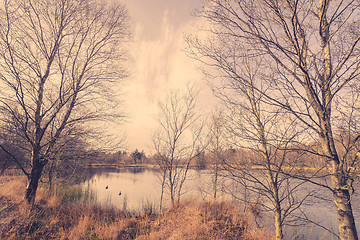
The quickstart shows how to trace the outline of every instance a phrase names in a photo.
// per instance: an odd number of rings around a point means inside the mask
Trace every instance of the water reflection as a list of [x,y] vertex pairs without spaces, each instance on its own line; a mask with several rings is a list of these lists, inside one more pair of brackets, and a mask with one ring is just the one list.
[[130,210],[140,210],[146,204],[156,204],[159,200],[160,191],[158,181],[157,175],[154,171],[146,170],[142,168],[137,168],[117,169],[113,168],[107,169],[93,169],[87,169],[88,179],[83,185],[96,193],[97,201],[102,205],[109,205]]
[[[83,187],[87,188],[96,193],[98,203],[102,205],[109,205],[132,211],[141,211],[147,206],[152,205],[156,209],[159,205],[161,190],[160,179],[158,171],[153,169],[139,168],[122,168],[124,169],[110,168],[103,169],[95,168],[86,169],[87,180],[83,183]],[[319,223],[334,232],[337,232],[337,221],[335,208],[333,202],[326,199],[332,199],[331,195],[323,189],[316,189],[314,185],[303,185],[303,195],[312,190],[317,192],[317,196],[321,196],[321,199],[314,198],[303,205],[302,213],[307,215],[310,219]],[[207,170],[190,170],[188,179],[184,186],[182,199],[190,198],[197,199],[204,199],[212,197],[212,178]],[[287,226],[285,230],[287,234],[286,239],[336,239],[334,236],[324,230],[320,227],[313,224],[307,224],[294,227]],[[352,195],[355,220],[359,230],[360,218],[360,199],[359,194]],[[272,221],[271,214],[265,214],[262,218],[262,224],[272,227]],[[224,192],[218,192],[219,198],[230,198],[232,197]],[[165,195],[164,201],[165,205],[169,205],[169,196]],[[236,189],[241,189],[241,187],[232,182],[231,185]],[[237,194],[245,194],[240,192]]]

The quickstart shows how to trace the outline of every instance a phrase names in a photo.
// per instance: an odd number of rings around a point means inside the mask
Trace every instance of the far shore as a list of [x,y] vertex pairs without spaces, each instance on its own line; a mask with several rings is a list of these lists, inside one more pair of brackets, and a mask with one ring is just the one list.
[[[119,169],[130,168],[137,168],[154,169],[158,169],[162,168],[159,165],[155,164],[145,164],[147,163],[139,164],[128,164],[126,163],[123,162],[119,163],[110,164],[106,163],[93,163],[82,166],[85,168],[115,168]],[[321,169],[314,168],[312,167],[292,167],[291,171],[293,172],[295,171],[313,173],[326,173],[327,170],[325,168]],[[189,166],[189,169],[204,170],[212,170],[216,169],[216,165],[214,164],[210,164],[200,167],[194,164]],[[267,169],[263,166],[257,165],[253,166],[241,166],[243,167],[236,166],[237,169],[261,170],[265,170]],[[291,167],[286,167],[282,166],[283,171],[289,171]],[[179,165],[176,167],[182,168],[186,168],[186,167],[185,163],[184,165]],[[220,170],[224,168],[224,166],[218,165],[218,169]],[[273,171],[276,172],[275,168]],[[235,169],[234,166],[233,169]]]
[[160,169],[160,167],[159,165],[151,164],[132,164],[118,163],[114,164],[100,163],[94,163],[83,166],[86,168],[141,168],[156,169]]

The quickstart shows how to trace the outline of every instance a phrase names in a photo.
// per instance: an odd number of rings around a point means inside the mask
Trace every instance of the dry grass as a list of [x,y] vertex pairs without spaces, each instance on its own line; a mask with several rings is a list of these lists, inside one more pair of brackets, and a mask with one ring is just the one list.
[[17,202],[21,201],[25,191],[26,183],[26,177],[24,176],[1,176],[0,179],[0,190],[1,196]]
[[116,209],[101,207],[81,201],[77,198],[69,198],[69,194],[74,194],[78,191],[70,187],[55,194],[49,194],[41,187],[38,192],[36,206],[32,211],[22,199],[25,187],[26,179],[18,177],[5,177],[0,177],[0,239],[99,239],[137,239],[141,240],[156,239],[242,239],[246,240],[265,239],[274,239],[264,230],[252,228],[246,217],[239,215],[234,205],[228,202],[212,203],[208,202],[198,203],[185,202],[159,215],[151,214],[143,215],[121,211]]
[[264,230],[254,228],[250,228],[250,224],[245,216],[239,215],[239,212],[233,203],[225,202],[212,202],[194,203],[194,201],[190,201],[182,203],[178,206],[167,211],[156,221],[152,223],[152,231],[147,235],[136,238],[140,240],[151,239],[155,240],[166,239],[187,239],[220,239],[227,239],[260,240],[273,239],[272,235]]

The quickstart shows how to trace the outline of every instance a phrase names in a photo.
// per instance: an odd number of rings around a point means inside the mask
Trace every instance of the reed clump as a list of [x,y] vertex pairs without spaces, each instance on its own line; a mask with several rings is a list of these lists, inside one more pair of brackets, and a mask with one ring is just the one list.
[[193,201],[184,202],[159,214],[149,211],[142,213],[131,212],[109,207],[102,207],[95,204],[87,194],[72,186],[59,187],[50,193],[41,187],[38,192],[36,204],[32,209],[21,199],[25,188],[26,179],[18,177],[4,179],[0,176],[0,239],[123,239],[213,239],[244,239],[248,240],[263,239],[273,239],[272,235],[265,230],[252,227],[246,216],[241,216],[232,203],[228,202],[201,202],[197,203]]

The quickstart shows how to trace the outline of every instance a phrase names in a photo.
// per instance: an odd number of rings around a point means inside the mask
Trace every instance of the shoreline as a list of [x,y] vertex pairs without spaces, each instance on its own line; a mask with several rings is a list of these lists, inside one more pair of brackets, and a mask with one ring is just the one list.
[[[115,168],[117,169],[134,168],[157,169],[161,169],[160,165],[152,164],[133,164],[119,163],[115,164],[99,163],[91,163],[93,164],[88,164],[80,167],[87,169],[85,168],[97,168],[101,169],[106,168]],[[289,170],[294,171],[306,173],[327,173],[327,170],[325,168],[321,169],[318,169],[310,167],[286,167],[282,166],[283,170]],[[233,167],[232,165],[232,169],[245,170],[247,169],[252,170],[266,170],[266,166],[255,165],[257,166],[253,166]],[[214,170],[216,167],[216,165],[212,164],[201,167],[200,167],[196,165],[191,165],[190,164],[189,169],[201,170]],[[225,166],[217,165],[219,171],[220,171],[224,170]],[[185,168],[187,166],[185,165],[178,165],[177,167],[181,168]],[[274,169],[272,170],[275,172],[278,170]],[[359,175],[360,177],[360,172]]]

